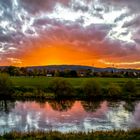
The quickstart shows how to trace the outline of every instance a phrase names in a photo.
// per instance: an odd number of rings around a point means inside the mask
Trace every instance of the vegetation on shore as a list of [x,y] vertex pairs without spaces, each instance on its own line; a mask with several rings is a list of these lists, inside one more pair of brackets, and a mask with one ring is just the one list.
[[0,97],[2,97],[6,95],[8,95],[8,97],[21,98],[45,98],[43,99],[66,98],[85,99],[90,98],[94,99],[95,98],[108,98],[129,99],[127,98],[132,99],[139,98],[140,96],[140,83],[139,79],[127,78],[75,78],[57,78],[37,77],[34,78],[30,77],[11,77],[6,74],[0,74]]
[[7,96],[5,95],[9,95],[9,92],[10,94],[13,88],[13,84],[8,75],[9,74],[3,74],[5,73],[1,74],[0,75],[0,95]]
[[99,131],[84,133],[86,132],[71,132],[67,133],[55,132],[40,132],[42,131],[36,132],[23,132],[25,133],[19,132],[13,132],[7,133],[2,136],[1,134],[0,139],[3,140],[22,140],[31,140],[35,139],[44,140],[88,140],[122,140],[139,140],[140,138],[140,129],[133,129],[135,130],[121,131],[123,130],[115,131]]

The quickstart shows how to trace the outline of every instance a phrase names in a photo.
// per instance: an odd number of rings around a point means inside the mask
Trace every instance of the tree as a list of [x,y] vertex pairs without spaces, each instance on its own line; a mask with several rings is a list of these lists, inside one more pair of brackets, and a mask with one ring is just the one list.
[[69,73],[70,77],[78,77],[78,75],[76,71],[75,70],[71,70]]
[[2,73],[4,74],[0,74],[0,94],[4,95],[8,94],[8,96],[11,91],[13,86],[13,85],[8,75],[9,74],[6,74]]
[[64,72],[64,77],[77,77],[78,76],[76,71],[74,70],[67,70],[65,71]]
[[37,71],[39,70],[35,68],[34,70],[33,68],[33,76],[38,76],[39,71]]
[[110,84],[108,88],[108,95],[111,97],[118,97],[116,98],[120,97],[121,91],[121,90],[120,86],[119,86],[115,84]]
[[96,81],[92,79],[93,80],[89,79],[91,80],[87,80],[83,85],[83,90],[84,94],[88,97],[91,97],[94,96],[92,97],[99,96],[101,92],[101,88],[100,83],[99,83]]
[[127,92],[132,93],[136,93],[137,89],[136,84],[134,81],[130,80],[129,81],[125,83],[124,87],[124,91]]
[[72,95],[73,88],[71,84],[66,80],[61,78],[57,78],[53,80],[52,80],[49,85],[49,89],[53,92],[54,92],[57,97],[67,97]]
[[20,68],[20,74],[21,72],[20,76],[21,75],[27,76],[28,75],[28,71],[27,68],[23,67]]
[[88,77],[93,76],[93,73],[91,69],[87,69],[85,73],[86,77]]
[[12,66],[8,66],[10,67],[6,67],[4,71],[5,72],[9,74],[11,76],[19,76],[20,74],[20,69],[18,67]]

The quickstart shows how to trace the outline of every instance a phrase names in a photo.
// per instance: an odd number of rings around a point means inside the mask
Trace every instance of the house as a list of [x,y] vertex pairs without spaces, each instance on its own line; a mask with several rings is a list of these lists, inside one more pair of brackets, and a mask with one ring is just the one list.
[[46,74],[47,77],[51,77],[54,76],[50,73],[51,74]]

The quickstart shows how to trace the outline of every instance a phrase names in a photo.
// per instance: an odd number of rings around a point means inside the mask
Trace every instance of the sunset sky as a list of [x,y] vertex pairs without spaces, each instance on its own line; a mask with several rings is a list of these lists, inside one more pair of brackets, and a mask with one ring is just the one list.
[[58,65],[62,64],[87,65],[93,65],[97,67],[109,67],[111,66],[129,68],[140,68],[140,0],[0,0],[0,65],[30,66],[41,65]]

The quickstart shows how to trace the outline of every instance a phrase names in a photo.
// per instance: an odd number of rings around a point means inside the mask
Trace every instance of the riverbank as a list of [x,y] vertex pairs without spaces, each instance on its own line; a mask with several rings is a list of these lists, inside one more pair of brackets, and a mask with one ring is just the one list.
[[4,99],[17,100],[40,100],[38,101],[42,100],[40,101],[51,100],[69,100],[67,99],[74,100],[97,100],[95,101],[102,100],[114,100],[112,101],[116,100],[114,101],[121,100],[125,100],[123,101],[128,100],[132,101],[134,100],[138,100],[140,99],[140,95],[136,94],[137,95],[124,95],[116,98],[116,97],[105,95],[94,97],[91,98],[91,97],[86,96],[78,95],[78,93],[72,96],[58,97],[53,93],[37,92],[16,92],[14,93],[9,96],[1,96],[0,99]]
[[[0,92],[0,97],[10,98],[17,99],[21,99],[25,98],[25,99],[29,98],[34,99],[85,99],[119,99],[123,100],[132,99],[140,99],[140,81],[139,79],[129,78],[98,78],[94,77],[90,78],[59,78],[49,77],[51,78],[45,77],[10,77],[6,79],[8,80],[8,79],[13,83],[10,86],[6,85],[2,85],[3,91]],[[8,86],[9,90],[9,93],[7,90],[7,86]]]
[[15,132],[7,133],[0,137],[1,140],[22,140],[20,139],[25,140],[35,139],[44,140],[44,139],[47,140],[79,140],[77,139],[82,140],[88,139],[91,140],[124,140],[139,140],[140,138],[140,129],[133,129],[135,130],[123,131],[100,131],[84,133],[85,132],[77,132],[79,133],[73,132],[68,133],[52,132],[29,132],[25,133]]
[[12,80],[15,86],[14,88],[15,92],[13,96],[15,97],[13,98],[35,98],[54,99],[58,98],[71,99],[99,99],[124,99],[122,100],[129,99],[139,99],[140,97],[140,83],[139,79],[125,78],[56,78],[36,77],[12,77]]

